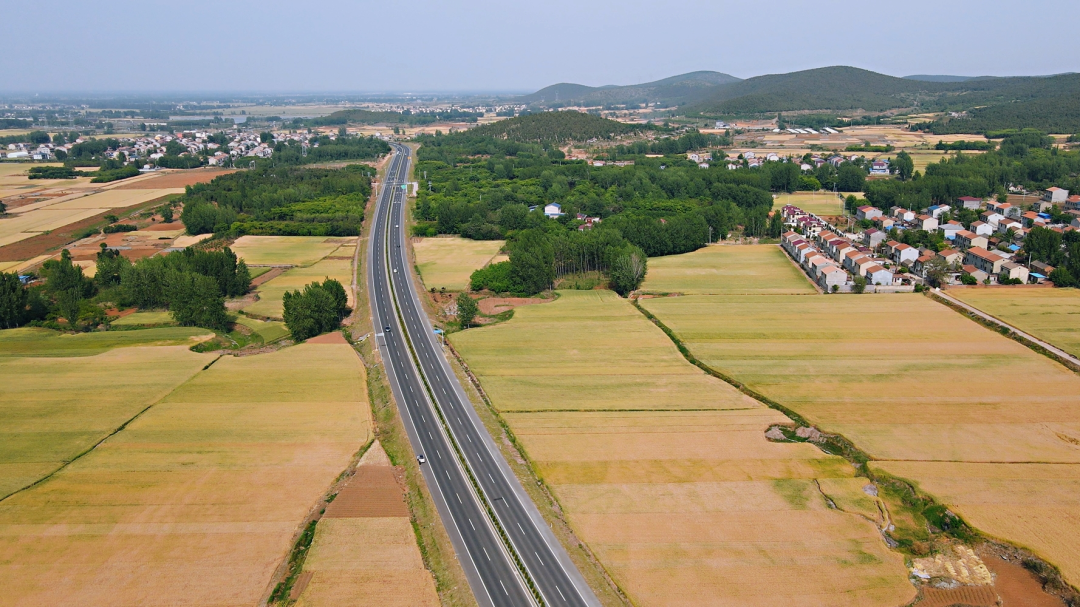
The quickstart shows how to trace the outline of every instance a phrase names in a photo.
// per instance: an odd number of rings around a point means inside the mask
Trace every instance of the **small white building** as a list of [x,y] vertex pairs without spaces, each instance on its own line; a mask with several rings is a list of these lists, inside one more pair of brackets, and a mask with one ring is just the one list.
[[557,203],[550,203],[544,206],[544,213],[547,217],[552,218],[556,218],[561,216],[564,214],[561,210],[561,204]]

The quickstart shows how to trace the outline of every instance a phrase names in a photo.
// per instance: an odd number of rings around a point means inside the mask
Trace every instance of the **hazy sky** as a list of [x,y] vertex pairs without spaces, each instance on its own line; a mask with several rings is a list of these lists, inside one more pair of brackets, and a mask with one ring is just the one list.
[[1080,71],[1080,56],[1070,31],[1080,19],[1078,0],[913,0],[877,3],[863,1],[595,0],[495,1],[490,0],[382,2],[335,0],[234,0],[138,1],[0,0],[0,91],[346,91],[369,92],[448,91],[524,91],[563,81],[594,85],[640,83],[694,70],[715,70],[742,77],[842,64],[893,74],[1030,75]]

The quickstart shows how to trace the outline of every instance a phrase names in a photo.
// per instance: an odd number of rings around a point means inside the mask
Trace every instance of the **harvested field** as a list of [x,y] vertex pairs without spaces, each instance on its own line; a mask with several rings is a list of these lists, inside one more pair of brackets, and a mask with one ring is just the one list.
[[316,528],[316,533],[301,575],[309,578],[299,594],[298,607],[313,607],[345,605],[400,606],[439,606],[432,575],[424,568],[404,501],[403,489],[381,445],[376,441],[365,454],[353,477],[327,508]]
[[950,295],[994,317],[1076,356],[1080,356],[1080,290],[1073,288],[1024,288],[1020,289],[1000,288],[967,289],[955,288],[948,291]]
[[356,242],[355,238],[344,239],[340,238],[296,236],[242,236],[233,243],[231,249],[249,265],[270,265],[309,266],[333,253],[345,244]]
[[641,288],[645,291],[665,293],[704,294],[816,294],[817,292],[802,273],[777,245],[712,245],[687,254],[668,256],[650,259],[646,279]]
[[824,431],[841,433],[879,461],[873,465],[906,478],[942,500],[982,532],[1025,546],[1062,569],[1068,581],[1080,585],[1080,523],[1076,482],[1080,456],[1080,378],[1063,367],[925,297],[905,294],[876,297],[694,296],[643,300],[642,305],[668,325],[700,360],[799,413]]
[[173,327],[133,331],[115,331],[66,334],[43,328],[20,328],[0,331],[0,361],[10,357],[67,357],[94,356],[115,348],[139,346],[166,346],[181,345],[189,347],[213,336],[210,330],[194,327]]
[[798,207],[808,212],[823,216],[833,216],[842,215],[844,211],[843,195],[839,197],[831,192],[822,191],[820,192],[798,192],[790,194],[781,194],[774,199],[773,209],[778,212],[784,206],[790,204]]
[[199,234],[201,235],[189,236],[179,236],[173,243],[172,247],[185,248],[207,239],[212,238],[213,234]]
[[116,209],[129,207],[160,198],[173,194],[181,194],[185,191],[181,188],[160,188],[156,189],[146,189],[130,190],[112,189],[55,203],[44,207],[50,209]]
[[175,188],[180,188],[201,183],[206,183],[217,177],[235,172],[235,170],[223,169],[193,169],[177,172],[168,172],[157,175],[149,179],[131,183],[126,183],[115,188],[119,190],[128,189]]
[[349,305],[353,307],[353,296],[350,290],[352,266],[351,260],[324,260],[310,266],[291,268],[279,276],[261,284],[256,291],[260,300],[242,308],[244,312],[270,318],[282,319],[282,299],[285,291],[301,290],[308,284],[316,281],[321,282],[327,278],[333,278],[339,281],[346,289],[349,299]]
[[266,591],[274,571],[291,549],[293,538],[310,509],[370,434],[370,409],[366,402],[363,367],[349,346],[305,344],[271,353],[239,358],[224,357],[171,392],[131,424],[50,480],[0,503],[0,578],[5,580],[5,600],[20,605],[92,604],[97,605],[256,605]]
[[622,299],[607,291],[568,291],[550,305],[520,307],[507,323],[451,334],[450,339],[477,376],[543,479],[551,486],[571,526],[636,605],[899,605],[915,597],[901,556],[888,550],[873,523],[860,516],[829,508],[815,481],[829,479],[838,487],[862,483],[848,463],[808,444],[770,443],[763,434],[770,425],[791,421],[685,362],[667,337]]
[[479,241],[457,237],[438,237],[436,238],[423,238],[413,242],[416,263],[425,287],[458,291],[467,289],[472,272],[488,264],[505,243],[500,240]]

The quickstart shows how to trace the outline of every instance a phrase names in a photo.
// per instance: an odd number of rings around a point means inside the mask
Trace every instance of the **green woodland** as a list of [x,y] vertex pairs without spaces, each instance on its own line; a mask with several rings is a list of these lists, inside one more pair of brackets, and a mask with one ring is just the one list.
[[[724,143],[721,139],[695,133],[665,133],[651,141],[613,146],[610,156],[633,163],[627,166],[593,166],[583,161],[569,161],[554,144],[595,139],[616,140],[629,126],[576,112],[554,112],[512,119],[461,134],[421,136],[415,171],[421,186],[417,201],[415,235],[458,234],[471,239],[506,239],[510,260],[478,271],[472,278],[472,288],[530,295],[551,287],[559,277],[594,272],[605,274],[615,290],[624,294],[636,288],[645,275],[648,257],[689,252],[741,229],[746,236],[780,236],[779,216],[771,222],[772,192],[821,187],[815,178],[811,186],[794,163],[768,163],[763,167],[728,170],[725,165],[703,169],[680,154],[696,144],[706,148]],[[578,214],[602,220],[591,229],[579,230]],[[559,203],[563,214],[555,220],[544,215],[544,205]],[[866,175],[865,169],[854,165],[843,170],[857,172],[859,188]],[[645,154],[669,148],[671,156],[648,158]]]
[[220,176],[208,183],[189,186],[182,200],[184,206],[181,218],[189,234],[217,233],[222,234],[341,236],[359,235],[366,201],[371,194],[371,168],[365,165],[349,165],[342,169],[315,169],[267,166]]

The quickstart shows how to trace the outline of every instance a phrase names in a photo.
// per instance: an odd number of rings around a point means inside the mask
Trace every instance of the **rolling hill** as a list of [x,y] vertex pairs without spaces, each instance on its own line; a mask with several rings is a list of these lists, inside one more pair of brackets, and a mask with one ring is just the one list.
[[561,83],[544,88],[532,94],[516,98],[516,102],[541,105],[546,107],[582,104],[587,105],[659,103],[666,105],[680,105],[707,97],[715,88],[740,81],[740,79],[727,74],[709,71],[698,71],[671,77],[656,81],[637,85],[591,87],[579,84]]
[[554,85],[517,100],[538,106],[567,105],[573,102],[596,105],[658,101],[678,105],[683,115],[713,117],[760,115],[782,112],[820,111],[833,113],[878,112],[908,108],[924,111],[967,110],[981,119],[950,126],[978,133],[988,129],[1029,127],[1059,132],[1076,124],[1077,100],[1080,96],[1080,74],[1022,77],[976,77],[921,75],[899,78],[853,67],[833,66],[783,74],[770,74],[742,80],[716,72],[696,72],[640,85],[597,87],[568,84]]

